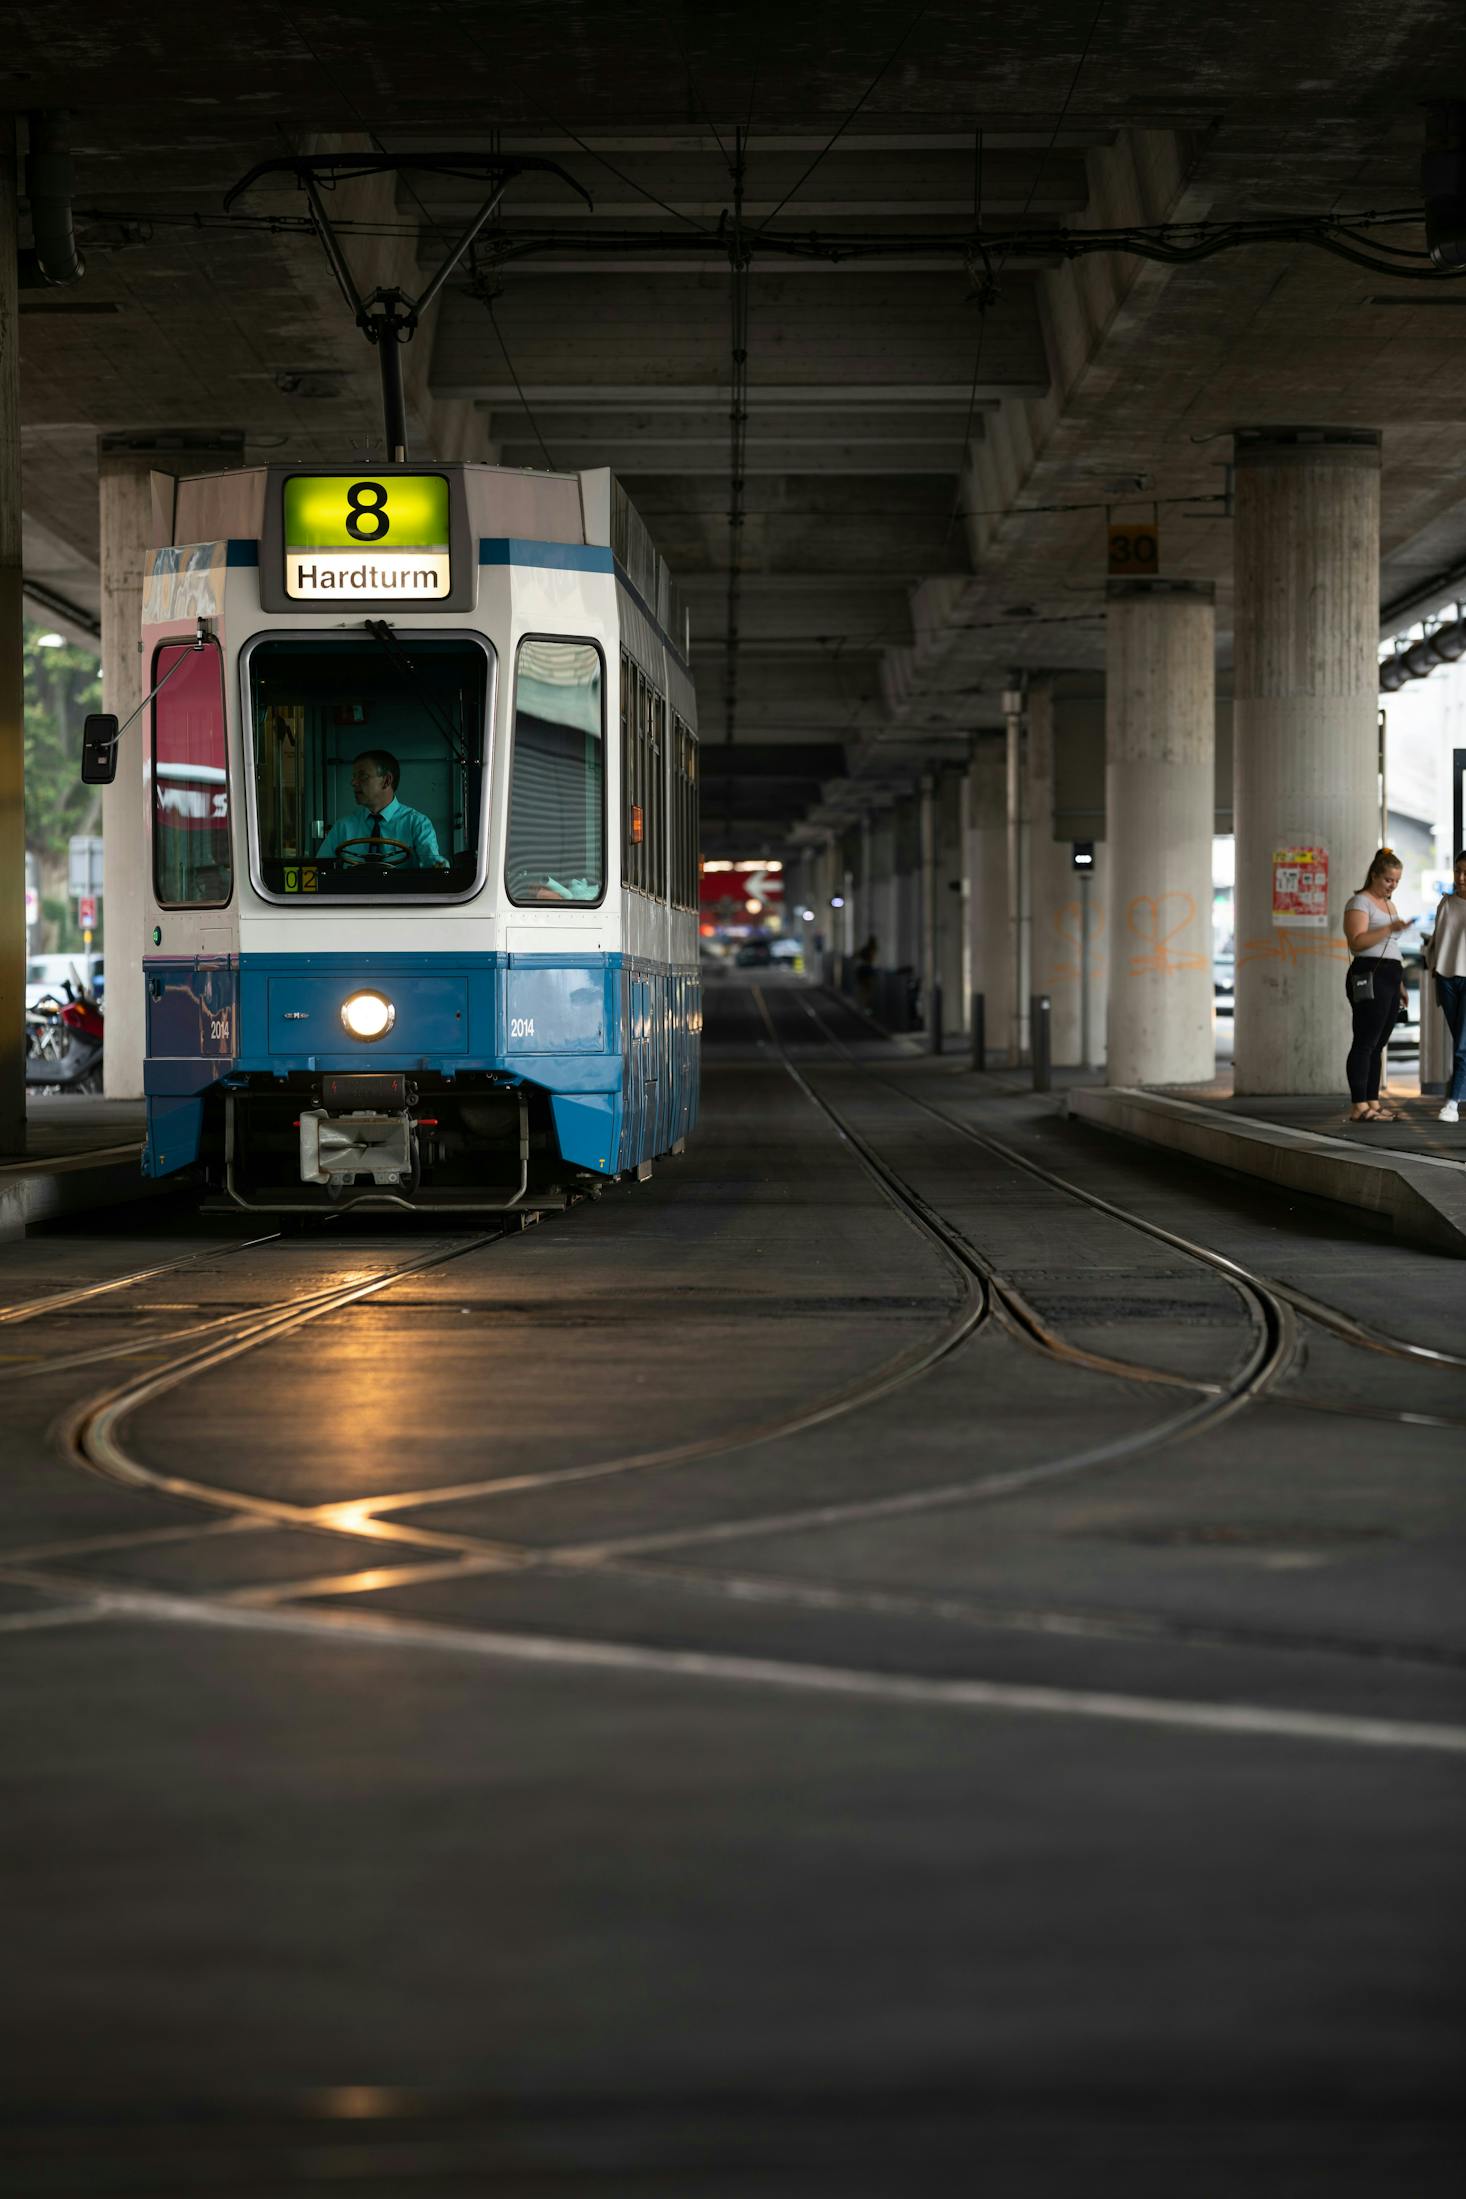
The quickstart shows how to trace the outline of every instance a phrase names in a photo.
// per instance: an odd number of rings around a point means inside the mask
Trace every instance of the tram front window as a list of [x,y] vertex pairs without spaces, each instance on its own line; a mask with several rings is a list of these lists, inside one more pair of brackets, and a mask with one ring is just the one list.
[[422,637],[375,624],[371,630],[319,639],[272,636],[253,644],[248,669],[260,883],[268,894],[321,900],[390,897],[456,899],[478,882],[490,660],[487,644],[461,638]]

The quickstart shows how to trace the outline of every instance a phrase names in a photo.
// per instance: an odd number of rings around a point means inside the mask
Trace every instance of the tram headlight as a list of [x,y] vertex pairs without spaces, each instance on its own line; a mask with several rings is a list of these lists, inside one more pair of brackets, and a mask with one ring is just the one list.
[[395,1004],[374,989],[351,994],[343,1003],[340,1012],[343,1025],[349,1035],[361,1041],[375,1041],[386,1035],[395,1023]]

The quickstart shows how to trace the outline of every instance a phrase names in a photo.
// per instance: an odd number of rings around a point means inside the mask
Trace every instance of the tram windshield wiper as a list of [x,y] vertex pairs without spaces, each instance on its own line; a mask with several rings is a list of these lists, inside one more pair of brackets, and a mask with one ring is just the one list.
[[365,622],[367,632],[384,649],[395,668],[423,706],[428,716],[447,744],[456,764],[465,772],[469,761],[452,723],[443,713],[389,624],[386,620],[370,619]]

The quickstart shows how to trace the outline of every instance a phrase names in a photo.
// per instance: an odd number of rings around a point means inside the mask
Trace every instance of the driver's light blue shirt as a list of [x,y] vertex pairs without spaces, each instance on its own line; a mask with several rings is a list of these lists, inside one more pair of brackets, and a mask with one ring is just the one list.
[[[412,863],[419,867],[435,867],[442,863],[433,823],[425,814],[409,807],[395,797],[380,813],[383,839],[404,843],[412,848]],[[332,858],[343,843],[353,840],[371,840],[373,812],[369,808],[358,807],[336,821],[327,832],[317,852],[319,861]],[[365,846],[351,849],[348,861],[369,860],[369,851]],[[401,863],[403,859],[389,849],[385,857],[386,861]]]

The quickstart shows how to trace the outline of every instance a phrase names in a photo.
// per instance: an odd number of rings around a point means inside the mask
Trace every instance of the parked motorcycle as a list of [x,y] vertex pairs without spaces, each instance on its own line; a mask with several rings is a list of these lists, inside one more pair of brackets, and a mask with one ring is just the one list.
[[104,1016],[95,996],[63,980],[64,1000],[51,993],[26,1009],[26,1090],[45,1096],[63,1093],[100,1097],[103,1091]]

